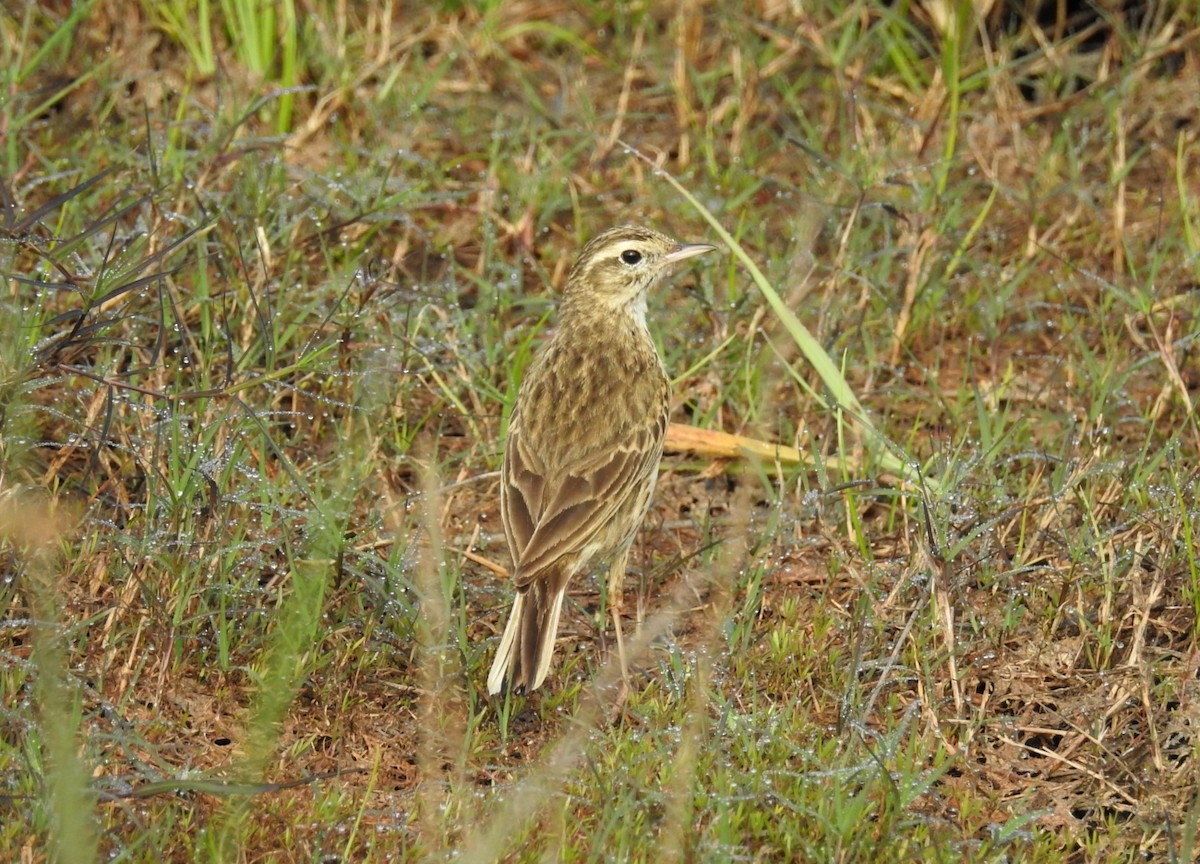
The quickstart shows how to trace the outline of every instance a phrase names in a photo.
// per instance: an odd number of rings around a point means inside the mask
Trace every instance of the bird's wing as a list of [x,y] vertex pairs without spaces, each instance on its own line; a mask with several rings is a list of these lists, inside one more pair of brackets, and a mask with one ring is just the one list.
[[510,549],[514,559],[517,589],[521,589],[564,556],[580,552],[614,519],[630,496],[636,494],[659,462],[666,420],[642,425],[622,436],[623,440],[591,451],[557,468],[550,477],[537,454],[524,438],[518,425],[510,428],[501,483],[501,503],[505,513]]

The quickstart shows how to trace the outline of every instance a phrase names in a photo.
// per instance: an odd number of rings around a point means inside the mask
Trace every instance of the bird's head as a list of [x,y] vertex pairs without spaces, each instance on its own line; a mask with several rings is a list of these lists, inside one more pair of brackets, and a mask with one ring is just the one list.
[[564,291],[564,303],[573,305],[614,311],[629,310],[644,316],[646,292],[677,262],[716,249],[710,244],[684,244],[656,231],[639,226],[623,225],[606,231],[593,238],[583,249],[569,273]]

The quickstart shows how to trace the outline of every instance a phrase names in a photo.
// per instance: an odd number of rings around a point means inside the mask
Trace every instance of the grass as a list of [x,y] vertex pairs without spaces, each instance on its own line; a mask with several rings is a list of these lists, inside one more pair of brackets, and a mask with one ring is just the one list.
[[[278,16],[235,1],[202,4],[211,28],[189,27],[186,4],[95,2],[64,11],[35,4],[0,16],[0,314],[0,858],[31,861],[430,860],[1192,861],[1200,812],[1196,778],[1198,557],[1196,136],[1200,17],[1185,4],[1042,7],[1001,0],[983,22],[872,0],[745,13],[712,4],[673,11],[594,4],[288,4]],[[603,227],[631,219],[728,249],[680,273],[651,300],[653,325],[675,384],[674,422],[796,448],[803,460],[668,455],[627,588],[629,648],[638,669],[627,703],[613,713],[612,636],[599,579],[574,585],[549,686],[531,698],[488,699],[483,684],[509,600],[503,542],[493,473],[520,376],[553,319],[553,298],[579,245]]]

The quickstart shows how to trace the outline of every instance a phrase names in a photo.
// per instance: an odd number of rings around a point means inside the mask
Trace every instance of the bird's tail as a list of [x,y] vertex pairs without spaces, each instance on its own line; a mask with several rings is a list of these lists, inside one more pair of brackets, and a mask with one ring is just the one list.
[[537,580],[517,594],[487,681],[489,695],[499,693],[507,682],[515,692],[531,692],[542,684],[550,668],[565,590],[565,586],[556,590],[548,588],[542,580]]

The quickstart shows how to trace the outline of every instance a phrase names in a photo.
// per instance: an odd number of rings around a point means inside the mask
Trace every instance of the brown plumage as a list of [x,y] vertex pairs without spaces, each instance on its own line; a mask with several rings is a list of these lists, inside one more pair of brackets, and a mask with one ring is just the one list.
[[499,693],[508,682],[517,691],[532,691],[542,684],[550,667],[565,590],[572,576],[609,561],[609,597],[617,608],[630,544],[648,509],[657,476],[668,419],[669,381],[646,324],[646,293],[675,262],[716,248],[706,244],[681,244],[658,232],[635,226],[622,226],[602,233],[586,245],[568,275],[560,306],[558,329],[529,367],[510,420],[501,474],[501,514],[512,559],[516,598],[488,679],[488,693]]

